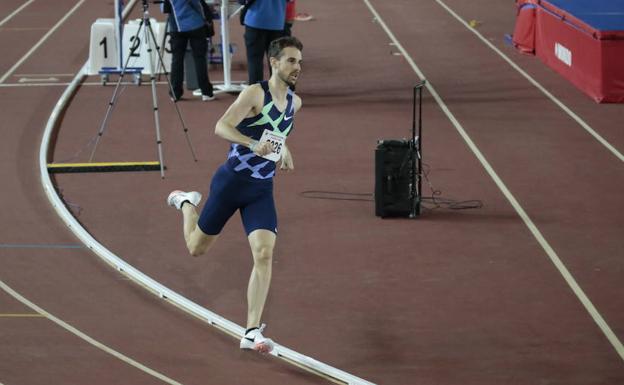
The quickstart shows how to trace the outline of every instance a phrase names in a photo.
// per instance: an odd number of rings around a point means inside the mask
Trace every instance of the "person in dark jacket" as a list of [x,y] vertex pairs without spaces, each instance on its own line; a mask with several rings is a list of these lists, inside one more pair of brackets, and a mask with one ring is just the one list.
[[213,87],[209,79],[206,56],[208,48],[206,22],[212,15],[206,14],[204,0],[168,0],[170,7],[165,6],[164,11],[170,11],[169,17],[170,43],[172,53],[171,70],[171,80],[173,92],[172,98],[177,101],[183,96],[184,64],[184,59],[187,46],[190,42],[194,61],[197,81],[202,93],[202,101],[214,100]]
[[286,4],[287,0],[253,0],[246,13],[243,21],[245,26],[244,38],[246,47],[248,70],[248,84],[252,85],[264,80],[264,59],[271,41],[284,36],[284,32],[286,16]]

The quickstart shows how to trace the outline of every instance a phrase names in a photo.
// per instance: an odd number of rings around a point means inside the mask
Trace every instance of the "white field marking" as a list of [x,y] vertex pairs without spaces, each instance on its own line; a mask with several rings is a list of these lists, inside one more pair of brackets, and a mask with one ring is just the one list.
[[[526,225],[570,287],[592,318],[620,356],[624,361],[624,347],[617,337],[573,277],[556,253],[518,202],[508,189],[481,152],[455,117],[433,87],[429,81],[425,85],[442,110],[446,115],[485,169]],[[423,73],[387,26],[375,9],[368,0],[363,0],[389,37],[394,41],[397,47],[420,79],[426,79]]]
[[80,0],[70,11],[66,13],[64,17],[51,28],[31,49],[0,78],[0,83],[4,83],[5,80],[25,61],[29,58],[32,53],[37,49],[65,22],[86,0]]
[[26,31],[37,31],[46,30],[49,28],[43,27],[11,27],[7,28],[0,28],[0,31],[13,31],[17,32]]
[[34,311],[44,316],[61,327],[97,348],[102,350],[120,360],[166,383],[173,385],[183,385],[178,382],[124,355],[101,343],[87,335],[41,308],[24,297],[0,280],[0,288]]
[[[25,82],[23,83],[0,83],[0,88],[9,88],[32,87],[46,87],[67,86],[72,83],[68,82],[58,83],[35,83]],[[85,82],[80,84],[82,86],[102,86],[101,82]],[[133,85],[137,85],[133,82],[129,81],[130,82],[122,82],[121,85],[128,86]],[[114,87],[115,82],[109,82],[109,85],[106,87]],[[157,85],[166,85],[166,82],[156,82]]]
[[0,27],[7,22],[13,17],[34,1],[35,0],[30,0],[28,1],[19,7],[14,11],[6,17],[1,21],[0,22]]
[[37,313],[3,313],[5,314],[0,314],[0,318],[45,318],[45,315],[44,315]]
[[[60,83],[31,83],[0,83],[0,88],[11,88],[34,87],[46,87],[67,86],[71,83],[68,82]],[[90,83],[85,85],[96,85],[96,84],[101,86],[101,83],[97,83],[93,82],[95,83]],[[84,82],[81,86],[86,84]],[[130,82],[126,84],[131,84]]]
[[58,82],[59,80],[58,78],[54,77],[43,78],[39,77],[35,78],[23,77],[18,80],[18,83],[28,83],[47,82]]
[[77,74],[73,73],[67,74],[68,73],[64,74],[13,74],[12,76],[17,78],[24,77],[72,77],[72,78]]
[[624,155],[620,152],[599,134],[588,124],[563,103],[553,95],[508,57],[486,38],[478,32],[478,30],[472,27],[444,3],[440,0],[435,1],[461,23],[470,31],[475,34],[478,38],[494,51],[525,78],[565,112],[599,142],[616,156],[619,160],[624,162]]

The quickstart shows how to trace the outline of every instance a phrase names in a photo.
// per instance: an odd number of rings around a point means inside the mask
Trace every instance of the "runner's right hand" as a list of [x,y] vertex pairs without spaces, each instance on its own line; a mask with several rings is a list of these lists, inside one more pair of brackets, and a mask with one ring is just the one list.
[[259,156],[264,156],[269,154],[274,151],[273,146],[270,142],[264,142],[257,145],[256,145],[254,149],[254,153]]

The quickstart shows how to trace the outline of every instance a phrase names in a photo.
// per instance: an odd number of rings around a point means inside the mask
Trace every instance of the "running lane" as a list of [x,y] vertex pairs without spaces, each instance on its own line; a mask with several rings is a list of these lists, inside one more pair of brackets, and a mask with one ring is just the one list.
[[[0,88],[3,139],[0,145],[2,190],[2,228],[0,244],[0,353],[0,384],[88,383],[93,384],[130,383],[134,384],[277,383],[310,384],[325,381],[270,359],[241,353],[234,339],[221,333],[207,330],[205,325],[150,295],[102,263],[79,243],[63,225],[44,196],[39,182],[38,151],[44,126],[63,89],[58,86],[22,86],[12,74],[75,74],[87,59],[89,27],[96,17],[112,17],[112,3],[89,1],[82,4],[44,43],[17,66]],[[1,29],[0,64],[2,75],[15,65],[79,1],[36,1],[10,21],[12,30]],[[98,220],[115,221],[111,210]],[[17,39],[15,29],[29,29]],[[30,31],[31,25],[40,25],[42,30]],[[88,109],[83,114],[92,115]]]
[[[295,158],[295,173],[277,176],[276,187],[280,224],[272,288],[265,318],[272,338],[289,347],[379,384],[520,384],[548,382],[554,384],[610,384],[624,381],[622,362],[548,258],[543,249],[432,97],[427,94],[424,105],[424,155],[430,183],[446,198],[483,200],[482,210],[427,210],[416,221],[375,219],[370,195],[356,195],[364,200],[326,200],[305,198],[305,190],[370,194],[373,188],[373,150],[377,139],[408,137],[411,125],[411,86],[419,80],[397,51],[361,0],[338,1],[299,1],[299,10],[314,14],[315,21],[295,24],[295,34],[303,40],[305,67],[298,90],[305,102],[289,144]],[[578,218],[571,216],[570,206],[592,212],[583,196],[599,193],[613,208],[620,208],[613,185],[621,182],[620,164],[520,75],[501,60],[435,2],[374,1],[375,6],[510,189],[619,335],[622,324],[615,306],[621,298],[612,294],[619,268],[607,256],[622,249],[609,224],[619,221],[606,213]],[[226,94],[208,105],[192,100],[181,104],[201,161],[192,163],[172,109],[162,102],[167,178],[163,181],[155,174],[61,175],[57,179],[66,200],[83,208],[78,219],[114,252],[173,289],[239,324],[244,320],[245,288],[251,261],[238,217],[233,218],[209,256],[197,259],[187,257],[181,235],[179,214],[164,205],[164,197],[174,188],[206,190],[211,173],[224,158],[227,144],[211,135],[216,120],[234,99]],[[116,111],[118,121],[105,135],[97,158],[105,160],[154,160],[150,91],[129,87]],[[72,157],[92,136],[112,90],[83,87],[73,102],[62,125],[54,159]],[[605,136],[616,143],[619,133],[602,124],[615,109],[610,106],[590,116],[591,105],[565,91],[557,91]],[[493,28],[488,38],[501,38],[513,25],[513,12],[490,24],[483,16],[482,28]],[[576,254],[612,267],[598,279],[590,278]],[[521,64],[565,90],[565,84],[524,57]],[[592,240],[602,230],[606,241],[580,245],[583,238]],[[582,219],[589,234],[574,226]],[[235,68],[242,68],[242,56],[235,56]],[[166,100],[166,89],[158,88],[160,100]],[[612,181],[610,186],[591,169]],[[234,72],[235,79],[245,78],[241,71]],[[206,338],[218,333],[206,329]],[[242,32],[233,25],[234,37]],[[116,220],[105,220],[113,211]]]

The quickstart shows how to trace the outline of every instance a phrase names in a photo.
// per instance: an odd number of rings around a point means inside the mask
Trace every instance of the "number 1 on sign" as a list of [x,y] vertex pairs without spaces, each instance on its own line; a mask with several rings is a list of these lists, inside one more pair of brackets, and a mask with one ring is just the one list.
[[[100,46],[103,46],[104,54],[104,59],[106,59],[108,58],[107,43],[107,38],[105,35],[102,40],[99,43]],[[2,385],[1,383],[0,385]]]

